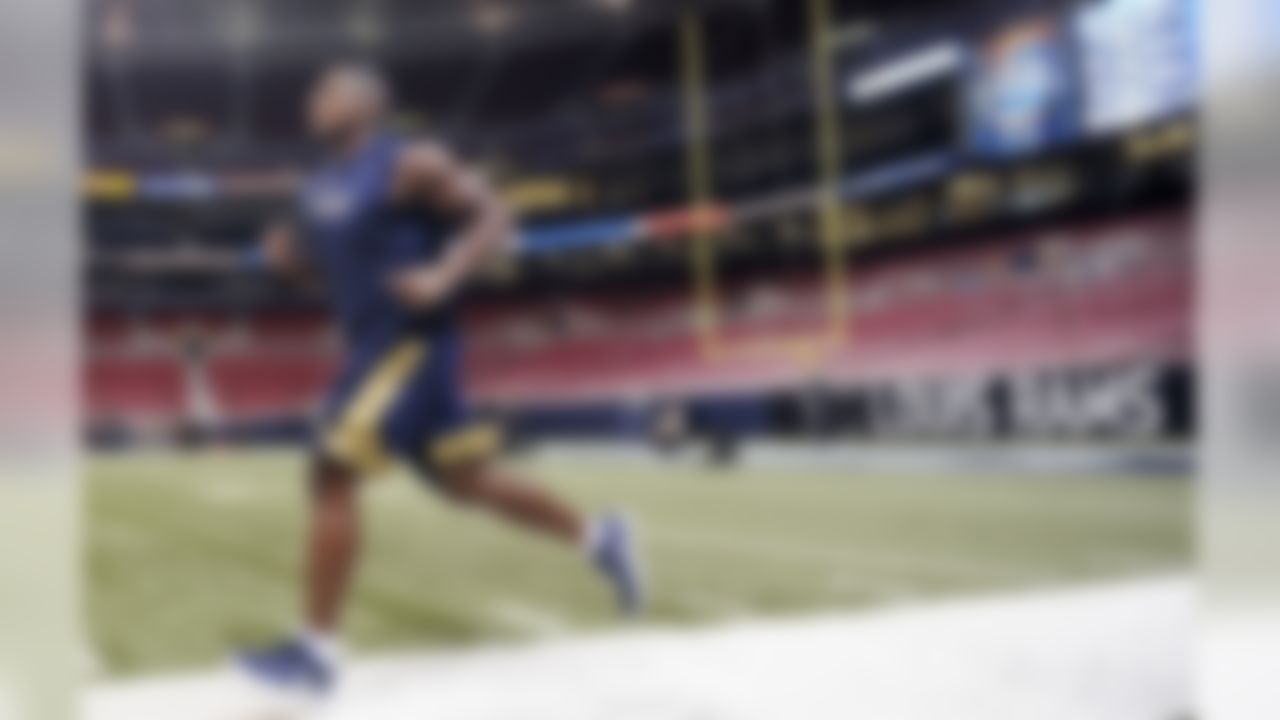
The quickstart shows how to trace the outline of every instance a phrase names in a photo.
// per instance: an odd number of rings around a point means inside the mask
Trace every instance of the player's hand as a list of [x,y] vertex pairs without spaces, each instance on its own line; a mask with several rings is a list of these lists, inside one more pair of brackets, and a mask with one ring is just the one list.
[[286,223],[278,222],[267,227],[262,236],[261,243],[262,255],[266,265],[273,270],[283,273],[287,273],[298,269],[302,263],[298,252],[296,235],[292,226]]
[[403,305],[415,309],[426,310],[436,307],[448,299],[456,289],[457,283],[453,273],[448,272],[445,268],[434,266],[425,266],[395,273],[390,280],[390,289]]

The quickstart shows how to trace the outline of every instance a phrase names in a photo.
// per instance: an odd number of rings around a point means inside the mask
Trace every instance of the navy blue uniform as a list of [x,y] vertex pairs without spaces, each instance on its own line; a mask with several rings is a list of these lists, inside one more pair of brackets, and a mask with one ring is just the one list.
[[498,441],[495,427],[473,421],[462,394],[460,337],[453,306],[447,305],[423,312],[406,309],[389,290],[388,279],[394,272],[434,260],[443,250],[451,231],[450,222],[419,206],[398,206],[392,202],[392,181],[402,142],[386,135],[370,143],[358,156],[321,168],[304,186],[302,200],[307,252],[328,283],[348,350],[346,363],[325,405],[320,440],[321,453],[366,474],[381,472],[395,456],[429,475],[451,464],[470,461],[492,452]]

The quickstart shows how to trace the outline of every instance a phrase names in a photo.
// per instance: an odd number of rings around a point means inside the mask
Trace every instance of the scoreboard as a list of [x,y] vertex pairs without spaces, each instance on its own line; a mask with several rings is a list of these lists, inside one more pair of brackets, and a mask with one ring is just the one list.
[[1084,101],[1084,119],[1087,130],[1092,133],[1108,133],[1164,119],[1189,109],[1194,103],[1198,87],[1198,0],[1108,0],[1081,8],[1074,19],[1080,48]]

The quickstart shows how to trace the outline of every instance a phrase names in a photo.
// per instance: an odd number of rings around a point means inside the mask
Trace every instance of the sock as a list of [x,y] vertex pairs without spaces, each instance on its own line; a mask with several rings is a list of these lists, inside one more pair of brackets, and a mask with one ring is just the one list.
[[307,628],[298,633],[297,639],[303,646],[323,663],[331,668],[337,666],[340,660],[342,652],[341,641],[334,633]]
[[596,517],[588,521],[583,535],[582,544],[582,548],[589,558],[594,559],[598,554],[604,538],[604,520],[600,517]]

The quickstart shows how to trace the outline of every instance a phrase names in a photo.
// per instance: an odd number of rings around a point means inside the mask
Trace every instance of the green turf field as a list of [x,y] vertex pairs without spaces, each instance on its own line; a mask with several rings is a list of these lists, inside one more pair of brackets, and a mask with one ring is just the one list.
[[[527,467],[589,509],[624,504],[643,522],[656,591],[652,621],[669,623],[889,604],[931,597],[1161,572],[1184,567],[1191,555],[1189,482],[1087,478],[853,476],[833,470],[710,469],[691,463],[577,461],[560,458],[524,461]],[[107,672],[121,674],[181,669],[219,662],[234,646],[261,642],[295,627],[302,515],[301,456],[293,452],[196,454],[139,454],[96,458],[91,464],[88,491],[88,612],[96,651]],[[359,650],[418,648],[604,627],[613,622],[608,597],[576,556],[440,502],[404,477],[376,482],[368,492],[366,557],[350,617],[349,638]]]

